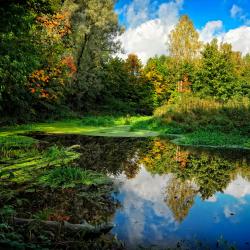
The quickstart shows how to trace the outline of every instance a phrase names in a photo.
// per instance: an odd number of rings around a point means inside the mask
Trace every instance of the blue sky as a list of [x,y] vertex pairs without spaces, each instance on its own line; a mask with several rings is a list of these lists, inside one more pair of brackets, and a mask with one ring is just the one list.
[[[233,18],[231,15],[231,10],[233,6],[237,6],[242,9],[242,15],[246,15],[246,19],[250,19],[250,0],[186,0],[183,4],[181,11],[180,9],[180,14],[187,14],[191,18],[194,23],[196,28],[200,29],[205,26],[208,21],[217,20],[222,20],[224,24],[226,30],[232,29],[240,26],[244,24],[244,19],[240,19],[240,13]],[[150,0],[150,7],[152,11],[152,17],[154,17],[155,5],[160,5],[164,3],[171,2],[167,0]],[[132,3],[134,0],[118,0],[116,6],[116,10],[119,10]],[[125,13],[120,13],[119,18],[121,24],[129,28],[129,23],[126,22],[126,17]]]
[[250,0],[118,0],[115,9],[119,16],[120,23],[126,27],[126,32],[121,38],[122,43],[126,53],[136,53],[141,57],[144,62],[151,56],[167,53],[166,45],[169,34],[176,24],[181,15],[186,14],[192,19],[202,41],[208,42],[215,37],[221,41],[232,43],[234,50],[240,51],[244,54],[250,52],[250,23]]

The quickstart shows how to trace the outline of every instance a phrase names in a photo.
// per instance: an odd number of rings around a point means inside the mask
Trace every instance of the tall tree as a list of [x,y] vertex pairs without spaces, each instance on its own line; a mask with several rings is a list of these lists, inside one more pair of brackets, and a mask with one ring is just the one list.
[[169,47],[169,52],[171,57],[177,60],[177,62],[182,62],[184,61],[189,62],[193,60],[198,58],[200,54],[201,44],[199,40],[199,35],[197,31],[196,31],[192,21],[191,21],[187,15],[183,15],[180,19],[174,30],[171,32],[169,37],[170,41],[168,45]]
[[136,76],[134,77],[141,75],[142,71],[142,64],[140,60],[136,54],[129,54],[126,60],[126,66],[127,70],[130,74],[132,76]]
[[197,68],[200,56],[201,46],[202,45],[199,39],[199,35],[194,26],[192,22],[187,15],[183,15],[176,26],[172,31],[169,36],[169,43],[168,45],[169,53],[172,59],[172,63],[175,67],[177,74],[176,82],[178,91],[190,91],[190,87],[192,80],[193,75]]
[[154,89],[155,97],[157,106],[161,105],[165,100],[169,98],[171,91],[173,91],[175,87],[171,82],[173,79],[174,74],[173,74],[170,61],[172,60],[170,58],[165,56],[160,56],[162,57],[158,57],[150,58],[144,68],[144,72],[147,82],[152,84]]
[[116,52],[119,47],[119,43],[115,39],[121,30],[118,24],[118,20],[117,15],[114,11],[114,0],[98,1],[100,0],[80,0],[75,7],[75,11],[73,15],[73,26],[76,48],[75,55],[76,53],[76,62],[78,70],[75,83],[72,87],[74,91],[71,100],[75,108],[79,110],[83,110],[87,108],[100,92],[103,87],[101,80],[103,72],[103,68],[104,64],[112,53]]
[[204,97],[208,96],[212,96],[222,100],[226,100],[234,94],[234,90],[237,79],[235,71],[232,48],[230,44],[223,44],[219,45],[217,40],[215,39],[210,43],[206,44],[203,52],[202,53],[202,62],[201,67],[197,75],[197,79],[194,84],[193,88],[195,92],[199,92]]

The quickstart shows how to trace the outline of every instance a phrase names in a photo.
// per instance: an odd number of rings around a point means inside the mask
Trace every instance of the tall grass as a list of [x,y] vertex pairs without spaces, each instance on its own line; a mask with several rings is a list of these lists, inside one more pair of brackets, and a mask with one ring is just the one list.
[[183,127],[187,132],[191,132],[200,129],[205,129],[218,130],[224,132],[228,132],[237,131],[243,134],[248,135],[250,134],[250,101],[248,98],[236,99],[232,99],[225,103],[219,102],[211,98],[207,99],[201,99],[189,94],[181,95],[169,101],[155,111],[154,115],[156,119],[160,119],[164,124],[177,124]]

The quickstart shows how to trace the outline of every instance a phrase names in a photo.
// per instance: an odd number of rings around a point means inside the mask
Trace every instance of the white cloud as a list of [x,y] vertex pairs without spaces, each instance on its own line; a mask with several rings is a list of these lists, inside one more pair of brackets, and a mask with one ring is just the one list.
[[232,18],[238,18],[242,21],[243,21],[245,25],[250,25],[250,19],[248,19],[248,15],[242,8],[237,5],[234,4],[231,9],[230,12]]
[[[183,4],[183,0],[174,0],[167,3],[161,4],[157,10],[155,19],[147,20],[151,18],[150,17],[149,13],[152,6],[150,6],[150,1],[146,0],[135,0],[128,6],[126,14],[126,18],[130,26],[124,34],[120,38],[126,54],[132,53],[136,53],[141,59],[144,64],[148,58],[156,55],[167,54],[167,44],[168,36],[171,31],[178,21],[179,17],[179,12]],[[140,9],[140,13],[136,13],[137,6],[140,1],[142,5]],[[127,57],[124,54],[123,57]]]
[[242,14],[243,12],[242,8],[241,8],[237,5],[234,4],[231,9],[230,12],[232,18],[235,18]]
[[168,39],[169,30],[173,27],[164,26],[160,19],[151,20],[144,23],[138,27],[133,29],[133,28],[128,29],[121,37],[120,39],[124,48],[126,53],[124,56],[124,57],[128,56],[126,54],[133,53],[137,54],[144,64],[147,60],[147,59],[156,55],[165,54],[167,53],[167,47],[166,43]]
[[199,31],[200,35],[200,39],[204,42],[210,42],[217,34],[221,35],[221,34],[223,27],[223,22],[220,20],[216,20],[218,21],[211,21],[207,23],[203,29]]
[[224,32],[223,27],[223,22],[219,20],[217,21],[211,21],[206,24],[203,29],[199,31],[201,40],[204,42],[210,42],[213,38],[217,38],[219,42],[223,42],[232,44],[232,47],[234,51],[239,51],[244,55],[248,53],[250,53],[250,43],[249,45],[250,37],[250,26],[243,26]]
[[161,4],[158,11],[158,16],[160,20],[164,23],[172,25],[177,23],[179,16],[179,12],[182,7],[184,1],[182,0],[175,0],[177,1],[172,1],[168,3]]
[[[176,231],[179,225],[175,221],[173,216],[165,201],[166,193],[165,194],[166,187],[171,179],[172,175],[152,175],[141,165],[140,171],[136,176],[136,178],[128,179],[123,174],[117,177],[114,181],[119,187],[119,191],[122,198],[122,204],[121,213],[127,219],[122,222],[122,230],[125,234],[127,238],[126,241],[128,248],[137,244],[143,245],[145,242],[145,230],[149,231],[151,235],[151,239],[146,239],[152,244],[159,244],[166,243],[166,238],[170,232]],[[152,220],[152,216],[160,217],[161,219],[157,221]]]
[[235,51],[239,51],[243,53],[243,54],[250,53],[250,43],[249,45],[250,37],[250,27],[246,26],[241,26],[241,27],[234,29],[230,30],[224,35],[223,40],[224,42],[231,43]]
[[129,22],[130,27],[135,27],[148,20],[149,18],[149,12],[150,0],[134,0],[131,4],[127,6],[126,13],[126,17],[128,24]]
[[[180,16],[180,11],[182,8],[184,0],[172,0],[168,3],[164,3],[159,6],[153,2],[151,5],[149,0],[133,0],[131,4],[127,6],[125,12],[126,19],[129,24],[129,27],[123,35],[119,38],[126,54],[118,55],[123,58],[126,58],[129,53],[133,53],[137,54],[144,64],[151,57],[158,55],[167,54],[167,43],[170,32],[177,23]],[[213,20],[208,22],[199,32],[201,41],[206,42],[210,42],[213,38],[217,38],[221,42],[226,42],[231,43],[234,50],[242,52],[243,54],[250,53],[250,26],[250,22],[247,18],[243,10],[238,5],[234,5],[231,9],[231,16],[240,18],[244,21],[245,25],[225,32],[224,29],[222,20]]]

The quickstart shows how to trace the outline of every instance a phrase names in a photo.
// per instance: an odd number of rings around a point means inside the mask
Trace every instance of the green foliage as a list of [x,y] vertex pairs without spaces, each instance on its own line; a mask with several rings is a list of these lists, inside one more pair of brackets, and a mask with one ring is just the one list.
[[146,84],[152,85],[153,89],[154,99],[154,107],[156,107],[162,104],[162,102],[169,98],[169,97],[171,93],[175,88],[175,84],[174,80],[175,76],[171,60],[169,57],[161,56],[162,57],[158,57],[150,58],[144,68],[144,72],[146,80]]
[[67,150],[66,152],[65,148],[59,148],[58,146],[54,145],[50,147],[45,151],[44,156],[45,157],[51,160],[55,160],[58,159],[62,160],[67,158]]
[[170,38],[169,47],[170,55],[175,59],[177,63],[185,61],[187,62],[193,60],[197,59],[199,55],[201,46],[201,42],[199,40],[199,35],[197,31],[196,31],[192,21],[191,21],[187,15],[183,15],[176,26],[171,32],[169,38]]
[[[60,109],[65,93],[65,84],[68,80],[68,66],[62,63],[66,53],[68,52],[67,48],[68,44],[67,34],[65,34],[63,40],[60,36],[62,30],[58,18],[55,22],[55,16],[52,14],[56,7],[62,1],[52,0],[37,1],[27,1],[21,4],[15,3],[8,4],[1,6],[0,11],[2,18],[0,26],[0,38],[1,42],[0,49],[0,103],[1,123],[10,123],[9,119],[10,117],[13,123],[45,118],[48,111],[56,113],[55,109]],[[51,30],[48,26],[54,23],[55,27]],[[52,12],[46,15],[42,12]]]
[[11,135],[7,136],[0,136],[0,148],[6,148],[4,149],[13,148],[25,148],[23,147],[29,148],[35,145],[37,142],[36,140],[30,137],[24,136]]
[[115,118],[111,116],[87,116],[82,120],[82,124],[88,126],[96,126],[105,127],[114,126],[115,124]]
[[227,133],[227,134],[219,132],[213,131],[203,130],[199,130],[189,134],[185,134],[185,136],[180,138],[181,139],[177,139],[178,143],[182,144],[193,145],[203,145],[208,146],[210,145],[222,147],[238,147],[238,145],[242,145],[242,147],[247,147],[248,144],[247,144],[249,140],[248,137],[237,134]]
[[113,116],[85,116],[82,121],[82,125],[91,126],[108,127],[115,126],[132,125],[138,122],[146,121],[152,117],[148,116],[132,116],[128,115],[126,116],[115,117]]
[[101,111],[107,111],[111,113],[116,113],[125,114],[127,113],[134,114],[138,113],[146,115],[151,114],[156,104],[155,99],[154,92],[152,84],[146,82],[144,72],[140,61],[136,55],[130,54],[126,60],[124,60],[117,58],[110,59],[108,63],[106,64],[102,80],[103,86],[104,86],[97,100],[102,103]]
[[39,178],[38,183],[42,185],[47,186],[51,188],[73,188],[80,185],[84,185],[103,184],[107,183],[109,181],[107,177],[103,176],[102,174],[98,174],[94,172],[75,167],[59,167],[53,169],[46,172]]
[[184,95],[178,95],[176,96],[164,105],[155,111],[155,116],[161,119],[166,124],[172,123],[176,123],[184,128],[186,132],[194,131],[198,129],[208,129],[217,130],[223,132],[228,132],[237,131],[243,134],[248,135],[250,131],[250,126],[249,128],[250,120],[250,104],[248,98],[236,99],[232,99],[225,103],[221,103],[214,100],[210,98],[205,99],[201,99],[195,96],[188,94]]
[[202,54],[201,66],[197,73],[196,78],[193,85],[193,90],[198,93],[203,97],[212,96],[218,99],[225,101],[234,96],[245,96],[249,94],[250,89],[250,85],[245,83],[236,73],[236,69],[237,65],[234,64],[234,53],[230,44],[222,44],[219,46],[217,40],[213,40],[210,44],[206,44]]
[[[49,167],[56,166],[61,166],[65,164],[69,164],[79,157],[78,153],[72,151],[72,150],[61,147],[55,146],[51,146],[44,150],[39,150],[38,144],[37,140],[29,137],[16,135],[10,136],[0,136],[0,152],[1,160],[0,164],[2,164],[0,171],[0,178],[2,183],[7,183],[11,180],[12,182],[21,183],[27,183],[35,180],[40,173],[45,169]],[[37,145],[34,149],[34,147],[37,143]]]
[[32,0],[25,0],[24,3],[29,8],[38,13],[52,13],[60,9],[61,6],[63,1],[61,0],[38,0],[40,1]]
[[49,208],[47,208],[42,210],[41,210],[36,213],[32,216],[34,219],[41,220],[45,220],[45,221],[49,219],[50,215],[53,214],[53,210]]
[[[12,216],[15,214],[15,211],[13,207],[8,205],[3,206],[0,210],[0,221],[3,222],[7,222],[10,218]],[[5,227],[2,223],[0,228],[0,230],[4,228]]]
[[76,62],[78,70],[75,82],[74,88],[69,90],[69,102],[74,110],[83,111],[91,110],[94,104],[99,101],[100,94],[105,85],[102,81],[105,74],[105,66],[112,53],[116,52],[119,47],[119,44],[115,38],[120,34],[121,30],[118,24],[118,19],[116,14],[114,11],[114,1],[112,0],[101,1],[97,0],[82,0],[77,3],[77,7],[72,17],[72,26],[74,30],[73,39],[74,37],[74,43],[77,44],[75,52],[76,56]]
[[1,95],[0,104],[0,109],[1,115],[1,119],[5,115],[15,117],[17,121],[29,118],[32,115],[29,106],[32,101],[32,97],[29,92],[28,93],[25,86],[28,77],[31,72],[40,65],[42,54],[37,45],[34,41],[35,37],[34,24],[34,20],[35,16],[33,14],[23,7],[18,5],[12,5],[5,7],[0,7],[0,13],[2,20],[0,26],[0,38],[1,42],[0,49],[0,91]]

